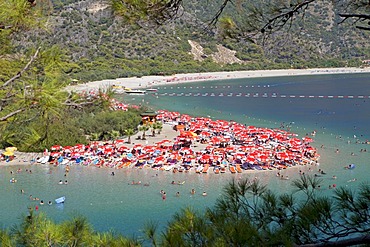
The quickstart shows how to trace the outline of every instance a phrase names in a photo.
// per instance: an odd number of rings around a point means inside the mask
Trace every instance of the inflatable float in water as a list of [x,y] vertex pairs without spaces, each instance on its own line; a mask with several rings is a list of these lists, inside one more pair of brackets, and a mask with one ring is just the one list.
[[55,202],[58,204],[66,202],[65,201],[65,196],[55,199]]
[[345,166],[345,169],[354,169],[355,167],[355,165],[354,164],[350,164],[347,166]]

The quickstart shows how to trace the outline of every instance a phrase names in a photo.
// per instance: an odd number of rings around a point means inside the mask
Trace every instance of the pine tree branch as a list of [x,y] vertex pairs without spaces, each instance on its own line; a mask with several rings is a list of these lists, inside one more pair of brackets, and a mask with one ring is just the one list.
[[340,17],[345,18],[354,18],[366,20],[370,20],[370,15],[362,14],[339,14]]
[[308,6],[310,4],[318,0],[306,0],[296,5],[284,12],[276,16],[271,19],[262,27],[261,32],[264,33],[267,31],[271,31],[274,27],[278,27],[278,29],[279,29],[285,26],[289,20],[292,20],[295,14],[299,14],[300,10],[305,10]]
[[295,245],[295,247],[338,247],[342,247],[358,245],[363,244],[370,244],[370,234],[366,234],[368,235],[352,238],[350,238],[333,242],[329,242],[314,244]]
[[70,102],[66,102],[62,104],[69,107],[79,108],[83,108],[85,106],[94,104],[94,102],[84,102],[78,103]]
[[[354,24],[358,22],[362,22],[361,23],[367,20],[370,20],[370,15],[362,14],[339,14],[339,16],[343,18],[339,23],[340,24],[348,20],[349,19],[354,19]],[[357,25],[355,26],[356,28],[361,30],[370,31],[370,23],[369,26],[361,26]]]
[[232,1],[230,0],[224,0],[224,1],[219,9],[210,22],[210,25],[216,25],[221,15],[226,7],[229,3],[229,2],[232,3]]
[[6,121],[7,119],[19,113],[24,111],[26,108],[23,108],[19,109],[10,113],[9,114],[5,116],[0,118],[0,122]]
[[0,89],[2,89],[4,88],[15,81],[16,80],[21,77],[24,72],[26,72],[37,57],[39,52],[41,48],[40,46],[36,51],[34,55],[31,57],[29,61],[24,68],[13,77],[11,78],[7,81],[1,86],[0,85]]
[[355,25],[356,28],[361,30],[370,31],[370,27],[356,26]]

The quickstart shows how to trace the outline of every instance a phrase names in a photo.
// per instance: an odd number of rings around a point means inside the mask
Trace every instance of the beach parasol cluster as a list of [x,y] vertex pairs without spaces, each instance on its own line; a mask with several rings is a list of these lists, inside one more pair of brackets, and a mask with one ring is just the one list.
[[55,165],[77,164],[101,167],[120,168],[127,167],[144,168],[144,167],[161,170],[177,172],[194,170],[199,173],[206,173],[212,168],[215,173],[229,171],[233,173],[249,169],[258,170],[284,169],[291,166],[310,164],[318,162],[319,156],[312,145],[313,139],[307,136],[300,138],[295,134],[281,129],[273,129],[248,126],[232,121],[218,120],[202,117],[194,117],[176,112],[160,110],[157,116],[157,121],[173,125],[180,124],[184,126],[173,140],[165,139],[151,145],[138,143],[134,145],[127,146],[123,139],[106,142],[92,142],[87,145],[80,144],[63,147],[57,144],[51,147],[49,162]]

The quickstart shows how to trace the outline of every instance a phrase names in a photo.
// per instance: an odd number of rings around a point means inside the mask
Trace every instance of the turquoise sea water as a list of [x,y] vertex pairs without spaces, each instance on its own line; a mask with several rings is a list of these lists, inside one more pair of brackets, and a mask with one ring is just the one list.
[[[290,128],[301,136],[316,130],[315,145],[321,155],[320,168],[328,173],[324,177],[322,193],[329,194],[333,193],[327,187],[332,184],[349,187],[354,189],[362,183],[369,181],[370,157],[370,144],[360,144],[370,138],[370,74],[358,74],[356,75],[335,75],[244,79],[161,86],[156,94],[148,94],[144,96],[123,96],[126,102],[146,104],[156,109],[166,109],[196,116],[207,116],[217,119],[233,120],[250,125],[273,128],[278,127]],[[2,227],[8,227],[18,222],[21,216],[27,212],[27,207],[38,205],[36,201],[29,200],[29,195],[48,201],[63,195],[67,197],[65,205],[41,205],[38,209],[59,222],[79,213],[87,217],[96,230],[112,230],[129,235],[141,236],[141,230],[147,221],[157,222],[163,227],[180,208],[188,206],[201,210],[208,206],[212,206],[222,192],[222,187],[234,177],[239,178],[246,176],[258,177],[272,189],[278,192],[291,191],[290,181],[278,180],[275,170],[235,175],[228,174],[216,175],[211,173],[207,174],[157,172],[150,170],[131,170],[127,169],[115,170],[115,176],[110,175],[112,170],[100,168],[74,166],[66,179],[62,168],[45,165],[21,166],[23,171],[17,175],[9,172],[18,170],[18,166],[0,166],[0,208],[0,223]],[[284,174],[294,178],[298,177],[298,169],[308,172],[308,166],[284,170]],[[128,185],[132,180],[150,183],[150,186]],[[356,164],[355,170],[347,170],[342,167],[352,163]],[[159,192],[163,189],[168,194],[167,199],[163,201]],[[171,180],[178,181],[186,181],[184,185],[170,185]],[[58,181],[68,179],[68,185],[59,185]],[[8,183],[13,176],[17,179],[17,183]],[[198,192],[194,195],[189,195],[192,188]],[[208,197],[201,196],[202,191],[207,191]],[[355,177],[357,182],[347,182]],[[334,175],[338,176],[336,180],[330,179]],[[32,173],[26,172],[25,169],[31,169]],[[178,190],[180,197],[174,196]],[[25,194],[19,192],[24,188]]]

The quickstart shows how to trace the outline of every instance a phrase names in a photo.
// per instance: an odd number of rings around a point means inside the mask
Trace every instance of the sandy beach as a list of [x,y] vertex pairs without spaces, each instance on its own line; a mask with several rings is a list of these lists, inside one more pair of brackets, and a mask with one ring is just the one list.
[[[140,132],[134,133],[136,134],[131,137],[131,142],[130,144],[126,143],[125,146],[132,148],[137,144],[148,145],[155,145],[159,142],[165,139],[169,140],[174,141],[179,134],[179,131],[177,131],[173,129],[173,125],[166,123],[163,124],[163,128],[160,133],[160,134],[156,133],[155,136],[151,136],[151,131],[147,131],[146,134],[146,140],[138,139],[139,135],[140,137],[142,136],[142,132],[138,131]],[[200,151],[204,149],[208,144],[203,144],[198,142],[194,142],[193,146],[192,144],[192,149],[195,151]],[[124,139],[127,141],[127,138]]]
[[78,92],[102,89],[112,86],[134,89],[143,89],[171,84],[176,84],[200,81],[206,81],[219,80],[232,79],[251,78],[268,77],[291,76],[313,75],[332,74],[361,73],[370,73],[370,68],[351,68],[325,68],[303,69],[270,70],[237,71],[227,72],[213,72],[201,73],[181,74],[177,74],[169,76],[151,76],[124,78],[110,79],[90,82],[82,84],[68,86],[65,90]]

